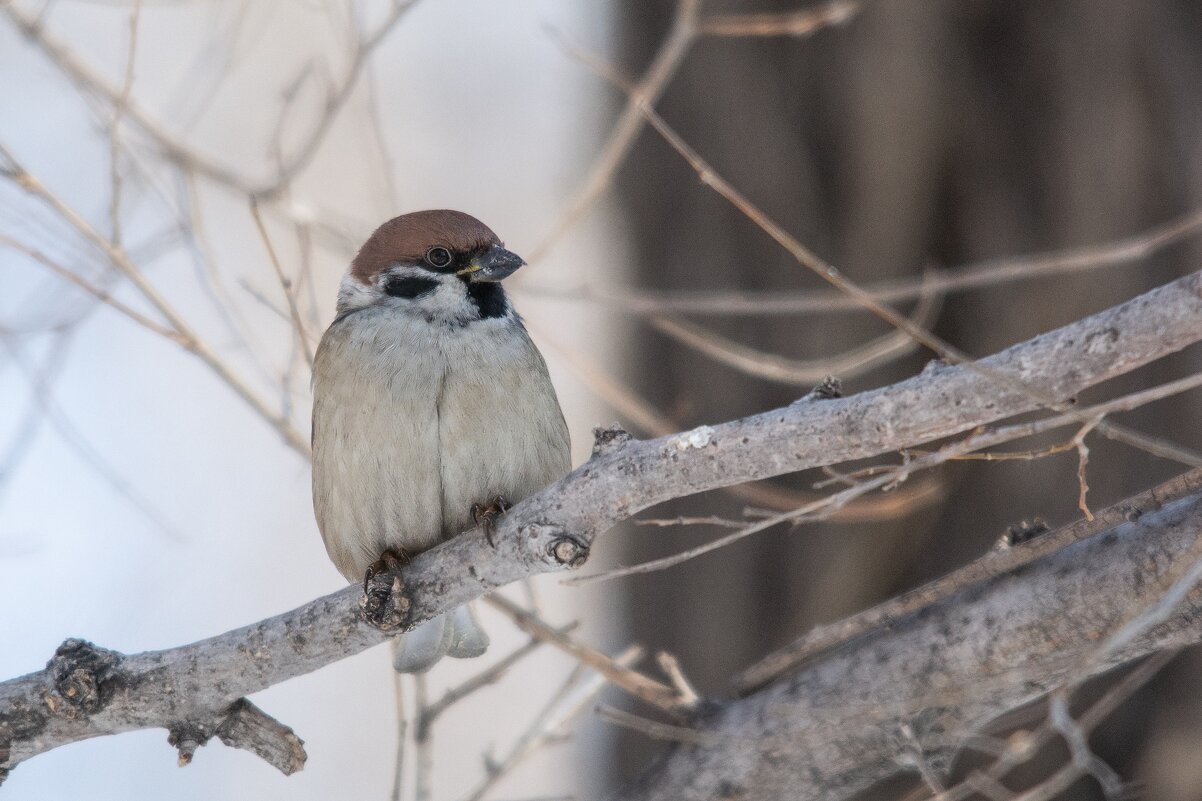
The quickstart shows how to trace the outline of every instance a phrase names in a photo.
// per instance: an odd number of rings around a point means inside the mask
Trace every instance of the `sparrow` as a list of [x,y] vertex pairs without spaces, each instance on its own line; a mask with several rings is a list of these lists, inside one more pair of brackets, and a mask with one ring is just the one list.
[[[526,262],[506,248],[492,230],[468,214],[450,210],[430,210],[401,215],[381,225],[358,251],[340,285],[335,319],[322,337],[315,356],[312,387],[313,500],[316,519],[330,559],[345,578],[355,583],[381,569],[393,569],[413,556],[484,522],[491,536],[491,522],[511,505],[567,474],[570,468],[569,432],[545,363],[500,283]],[[465,659],[483,654],[490,640],[467,605],[400,635],[393,663],[399,672],[425,672],[444,655]]]

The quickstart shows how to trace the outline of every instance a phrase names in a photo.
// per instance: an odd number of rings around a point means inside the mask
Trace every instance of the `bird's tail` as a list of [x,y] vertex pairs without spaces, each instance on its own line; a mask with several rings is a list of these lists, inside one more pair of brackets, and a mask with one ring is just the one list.
[[489,644],[489,638],[476,619],[470,604],[465,604],[452,612],[433,619],[397,637],[394,645],[393,666],[400,673],[419,673],[427,671],[443,656],[458,658],[471,658],[483,655]]

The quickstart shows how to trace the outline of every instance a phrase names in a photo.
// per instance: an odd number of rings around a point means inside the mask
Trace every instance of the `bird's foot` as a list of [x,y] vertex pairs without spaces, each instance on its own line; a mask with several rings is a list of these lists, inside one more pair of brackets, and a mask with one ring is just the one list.
[[376,576],[384,572],[395,573],[399,572],[403,565],[408,564],[410,560],[408,556],[403,550],[397,551],[386,549],[377,560],[368,567],[365,573],[363,585],[366,594],[370,581]]
[[504,496],[496,495],[486,507],[476,503],[471,506],[471,513],[474,524],[483,525],[487,541],[491,547],[496,548],[494,539],[496,519],[508,511],[512,506]]
[[400,628],[411,602],[403,593],[403,586],[399,574],[400,568],[410,560],[403,551],[385,550],[376,562],[369,566],[365,574],[363,585],[363,596],[360,601],[360,607],[368,623],[384,631],[393,631]]

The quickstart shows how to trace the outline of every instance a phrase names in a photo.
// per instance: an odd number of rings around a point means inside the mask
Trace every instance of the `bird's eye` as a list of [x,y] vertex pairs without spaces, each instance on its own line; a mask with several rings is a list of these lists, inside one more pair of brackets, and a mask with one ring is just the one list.
[[432,266],[439,268],[448,266],[452,260],[452,255],[446,247],[436,246],[431,248],[426,252],[425,257],[426,262]]

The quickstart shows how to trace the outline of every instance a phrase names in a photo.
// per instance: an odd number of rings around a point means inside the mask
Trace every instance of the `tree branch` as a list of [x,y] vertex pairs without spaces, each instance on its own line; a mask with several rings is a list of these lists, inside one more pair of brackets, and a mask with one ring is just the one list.
[[[934,440],[1037,408],[1038,402],[1013,387],[1014,381],[1060,400],[1202,339],[1202,273],[1187,276],[1111,309],[1013,347],[977,363],[1011,379],[1001,383],[979,370],[939,365],[898,384],[847,398],[803,401],[759,415],[654,440],[638,441],[609,432],[600,438],[593,458],[562,480],[518,505],[497,523],[494,548],[478,528],[418,556],[398,576],[382,575],[365,597],[355,585],[275,617],[189,645],[126,656],[71,639],[45,669],[0,684],[0,755],[0,770],[69,742],[143,728],[168,728],[178,742],[200,742],[219,730],[242,697],[371,647],[399,629],[412,627],[496,588],[528,576],[582,565],[597,534],[648,506],[706,490],[880,454]],[[843,720],[860,753],[879,739],[877,725],[862,723],[906,708],[893,702],[865,709],[851,694],[892,691],[915,705],[921,696],[906,685],[913,664],[899,661],[897,669],[877,670],[864,653],[902,660],[913,655],[863,649],[897,641],[894,631],[853,646],[866,663],[847,663],[846,650],[806,670],[815,695],[796,680],[780,683],[723,709],[712,725],[719,731],[747,727],[744,712],[770,699],[792,711],[842,692],[840,705],[807,710],[799,741],[824,741],[806,764],[841,765],[822,722],[854,714],[864,716]],[[1168,555],[1190,531],[1178,505],[1157,516],[1164,528],[1133,538],[1122,532],[1073,546],[1087,563],[1101,542],[1136,540],[1121,551],[1158,546]],[[1002,673],[957,697],[956,720],[991,710],[1035,690],[1026,685],[1017,693]],[[751,746],[733,742],[683,750],[645,786],[662,796],[678,765],[710,765],[710,754]],[[1058,620],[1042,622],[1042,609],[1023,607],[997,625],[1013,627],[1023,620],[1053,628],[1074,619],[1054,594],[1048,601]],[[1057,675],[1056,652],[1040,661],[1041,642],[1032,642],[1032,659],[1019,665],[1032,681]],[[868,759],[850,773],[823,766],[834,787],[849,787],[884,768]],[[1115,585],[1097,608],[1084,604],[1080,614],[1098,615],[1141,589]],[[923,651],[926,660],[966,659],[970,644],[961,636],[942,657]],[[1077,619],[1072,633],[1051,632],[1047,642],[1071,642],[1086,630]],[[1159,561],[1122,563],[1121,578],[1130,581],[1133,565],[1154,572]],[[730,770],[748,776],[763,765],[753,760],[730,764]],[[797,776],[780,765],[767,769],[765,788],[773,787],[775,771]],[[939,669],[955,679],[953,668],[981,666],[970,660]],[[913,680],[935,681],[934,662]],[[1015,584],[997,580],[984,591],[996,593]],[[1179,639],[1195,633],[1179,626],[1170,628]],[[1044,562],[1029,567],[1027,576],[1042,574]],[[1145,577],[1143,592],[1153,592],[1155,581]],[[1064,566],[1079,576],[1076,560]],[[781,745],[769,735],[764,748]],[[958,625],[937,634],[950,638]],[[365,610],[380,626],[365,622]],[[1013,602],[1027,604],[1025,591]],[[1061,563],[1060,553],[1044,561]]]
[[[1164,619],[1131,618],[1132,610],[1157,609],[1170,588],[1180,590],[1198,575],[1202,543],[1202,491],[1195,491],[1151,511],[1129,509],[1128,520],[1017,569],[973,585],[910,614],[882,622],[876,629],[744,698],[716,707],[700,727],[700,737],[677,748],[663,763],[618,798],[683,801],[714,798],[824,800],[843,799],[900,770],[898,732],[908,726],[928,764],[945,769],[963,740],[1000,714],[1150,652],[1192,644],[1202,639],[1202,610],[1196,589]],[[1146,623],[1131,640],[1119,639],[1132,622]]]
[[741,694],[748,694],[826,652],[961,592],[969,587],[1017,570],[1072,543],[1093,537],[1139,514],[1158,508],[1167,500],[1174,500],[1202,490],[1202,469],[1195,469],[1097,513],[1092,520],[1081,519],[1052,532],[1039,535],[1021,548],[1010,547],[997,549],[953,572],[874,607],[834,623],[815,627],[791,643],[765,657],[733,678],[731,683],[734,690]]

